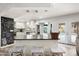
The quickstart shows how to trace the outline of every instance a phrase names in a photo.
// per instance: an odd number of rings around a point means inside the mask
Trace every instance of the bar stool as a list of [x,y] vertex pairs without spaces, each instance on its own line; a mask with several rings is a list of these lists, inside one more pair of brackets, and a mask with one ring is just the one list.
[[9,52],[10,52],[11,56],[23,56],[24,55],[23,52],[24,47],[22,46],[18,46],[11,48]]

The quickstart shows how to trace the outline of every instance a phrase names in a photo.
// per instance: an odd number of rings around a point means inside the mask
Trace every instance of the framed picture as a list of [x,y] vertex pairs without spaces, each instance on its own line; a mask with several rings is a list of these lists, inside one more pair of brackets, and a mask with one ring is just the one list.
[[78,33],[79,31],[79,22],[72,22],[72,33]]
[[65,25],[65,23],[60,23],[59,26],[59,32],[62,33],[66,31],[64,31]]

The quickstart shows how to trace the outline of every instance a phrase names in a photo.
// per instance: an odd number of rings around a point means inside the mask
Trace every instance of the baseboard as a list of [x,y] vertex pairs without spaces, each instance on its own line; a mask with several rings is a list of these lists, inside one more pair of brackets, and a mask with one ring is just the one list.
[[6,48],[14,46],[14,44],[9,44],[11,45],[8,45],[0,47],[0,49]]
[[69,45],[76,46],[76,44],[69,43],[59,42],[57,43]]

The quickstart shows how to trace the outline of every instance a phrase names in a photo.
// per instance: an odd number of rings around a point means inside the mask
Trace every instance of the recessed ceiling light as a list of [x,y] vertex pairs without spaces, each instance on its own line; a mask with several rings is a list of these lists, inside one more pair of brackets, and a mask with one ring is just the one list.
[[35,10],[36,13],[38,13],[38,10]]
[[44,10],[46,12],[49,10]]
[[26,12],[31,12],[28,10],[26,10]]

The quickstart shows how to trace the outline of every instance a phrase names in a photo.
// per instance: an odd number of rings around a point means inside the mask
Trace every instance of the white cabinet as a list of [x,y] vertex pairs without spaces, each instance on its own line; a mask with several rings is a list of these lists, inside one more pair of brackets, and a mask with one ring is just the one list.
[[15,38],[16,39],[25,39],[25,33],[23,32],[17,32]]

